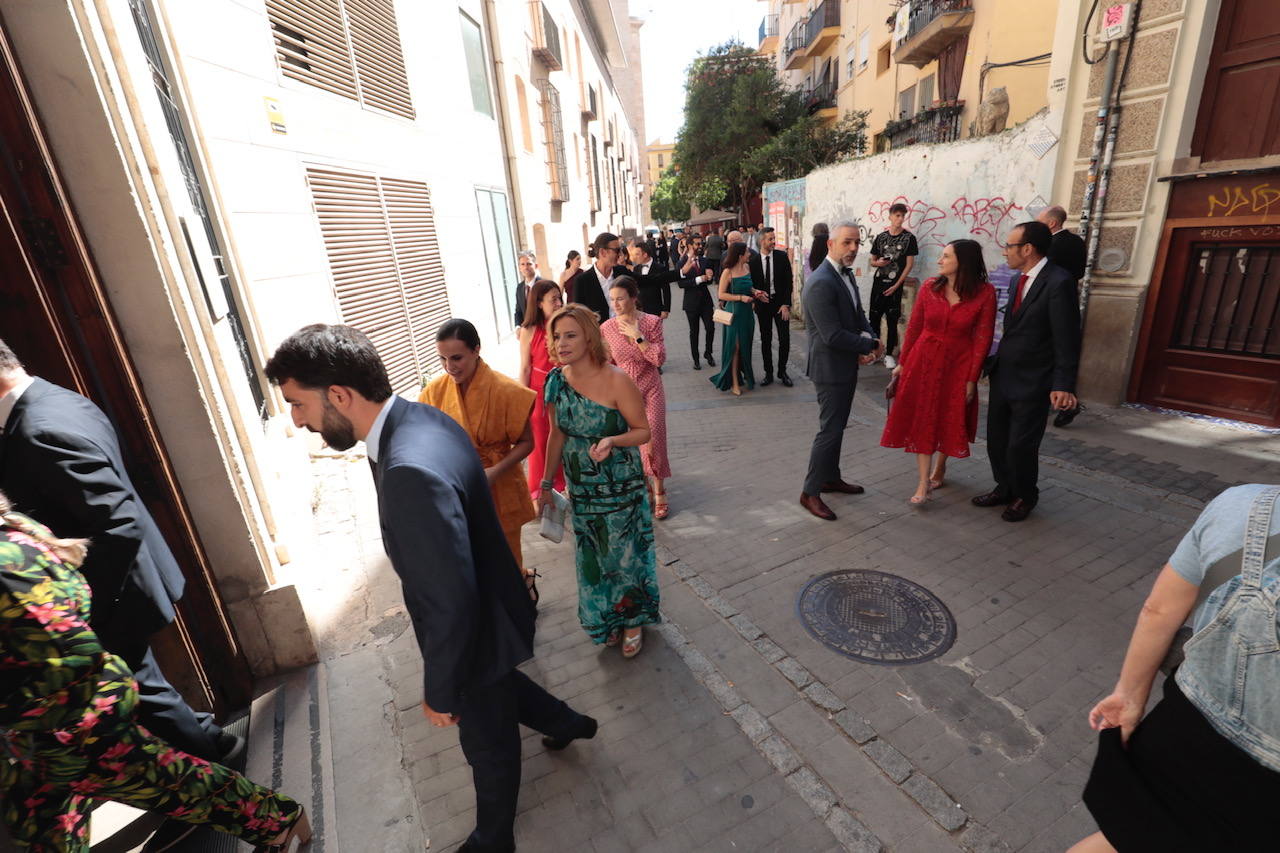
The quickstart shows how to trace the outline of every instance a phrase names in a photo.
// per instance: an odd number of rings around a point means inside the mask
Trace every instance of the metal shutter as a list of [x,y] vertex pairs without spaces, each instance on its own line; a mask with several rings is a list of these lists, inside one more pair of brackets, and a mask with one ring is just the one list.
[[427,184],[312,167],[307,174],[336,289],[343,322],[356,327],[368,335],[377,348],[397,393],[416,392],[425,377],[437,373],[433,344],[436,330],[450,314]]
[[276,45],[277,60],[285,76],[310,84],[347,98],[358,99],[350,47],[339,0],[267,0],[266,5]]
[[411,119],[415,117],[392,0],[343,0],[347,15],[351,42],[362,103]]

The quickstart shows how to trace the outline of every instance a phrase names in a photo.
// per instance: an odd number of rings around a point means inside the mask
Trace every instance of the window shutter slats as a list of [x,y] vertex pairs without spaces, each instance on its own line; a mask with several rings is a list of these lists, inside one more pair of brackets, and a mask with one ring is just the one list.
[[357,76],[363,102],[410,119],[415,116],[409,90],[397,25],[391,0],[344,0],[347,12]]
[[307,173],[343,320],[365,332],[379,350],[396,393],[416,392],[424,378],[439,373],[432,346],[437,329],[451,315],[428,185],[422,182],[349,173],[313,167]]

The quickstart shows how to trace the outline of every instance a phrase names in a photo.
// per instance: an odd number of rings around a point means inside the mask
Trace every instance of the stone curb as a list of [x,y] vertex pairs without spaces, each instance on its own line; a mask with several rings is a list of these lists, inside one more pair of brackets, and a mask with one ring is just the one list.
[[[707,607],[724,619],[764,660],[792,684],[797,693],[825,715],[904,793],[965,849],[977,853],[1009,849],[994,834],[976,823],[939,784],[913,767],[908,758],[880,737],[871,724],[857,715],[829,688],[722,597],[698,572],[663,544],[664,561]],[[757,710],[750,706],[706,657],[665,617],[659,628],[701,682],[731,714],[759,750],[813,809],[848,850],[880,850],[879,841],[841,805],[830,788],[796,753]]]
[[[653,627],[686,664],[695,677],[716,699],[728,715],[732,717],[760,754],[783,776],[784,780],[825,824],[842,847],[853,853],[878,853],[883,849],[880,840],[845,808],[841,806],[835,793],[782,736],[775,732],[768,720],[744,698],[707,657],[690,642],[678,626],[664,613],[662,622]],[[748,621],[743,620],[745,627],[760,631]]]

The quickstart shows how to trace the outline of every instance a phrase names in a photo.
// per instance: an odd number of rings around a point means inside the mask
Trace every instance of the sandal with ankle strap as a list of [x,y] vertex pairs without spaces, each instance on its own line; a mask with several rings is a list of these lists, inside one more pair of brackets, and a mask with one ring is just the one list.
[[658,520],[663,520],[667,518],[669,514],[669,507],[665,491],[655,495],[654,512],[654,517]]
[[532,601],[536,605],[540,600],[540,594],[537,587],[537,579],[543,576],[535,569],[525,571],[524,575],[526,587]]
[[638,633],[633,637],[628,638],[624,634],[622,642],[622,656],[629,659],[635,657],[640,652],[643,645],[643,629],[640,629]]
[[295,841],[298,849],[308,847],[312,838],[312,832],[305,809],[300,809],[298,815],[288,829],[273,842],[255,847],[253,853],[289,853],[295,849]]

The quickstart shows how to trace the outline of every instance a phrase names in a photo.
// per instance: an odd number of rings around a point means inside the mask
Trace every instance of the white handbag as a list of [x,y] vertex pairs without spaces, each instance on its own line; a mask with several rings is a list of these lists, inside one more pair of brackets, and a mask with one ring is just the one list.
[[558,544],[563,540],[566,517],[570,509],[570,502],[564,494],[551,489],[551,501],[543,507],[539,534],[544,538]]

